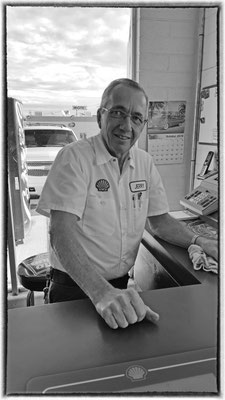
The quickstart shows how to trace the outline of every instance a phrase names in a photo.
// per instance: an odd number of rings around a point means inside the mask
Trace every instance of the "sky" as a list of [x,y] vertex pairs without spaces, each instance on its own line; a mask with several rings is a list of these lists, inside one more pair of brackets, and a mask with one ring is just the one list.
[[22,101],[24,108],[31,106],[37,109],[41,107],[59,109],[71,109],[73,105],[85,105],[92,114],[96,114],[104,88],[114,79],[127,76],[127,50],[129,35],[131,9],[127,8],[86,7],[44,6],[17,6],[13,7],[8,5],[6,9],[6,18],[7,82],[8,96]]

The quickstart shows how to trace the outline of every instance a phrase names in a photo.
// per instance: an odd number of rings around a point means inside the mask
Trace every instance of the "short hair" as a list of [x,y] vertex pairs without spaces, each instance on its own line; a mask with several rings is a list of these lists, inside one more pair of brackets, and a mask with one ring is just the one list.
[[140,91],[144,94],[146,101],[146,107],[148,107],[148,97],[145,91],[140,84],[133,80],[126,78],[122,78],[114,80],[106,87],[106,88],[103,93],[101,100],[100,108],[106,106],[108,99],[113,89],[117,86],[121,84],[125,85],[125,86],[134,88]]

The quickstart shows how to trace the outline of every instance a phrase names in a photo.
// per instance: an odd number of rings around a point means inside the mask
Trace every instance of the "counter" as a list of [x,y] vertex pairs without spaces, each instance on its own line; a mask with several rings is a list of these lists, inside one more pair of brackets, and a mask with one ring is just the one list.
[[[197,277],[198,283],[143,292],[141,296],[147,305],[160,314],[159,322],[154,324],[146,320],[124,329],[111,330],[97,313],[89,299],[9,310],[8,315],[7,378],[6,390],[7,394],[28,394],[76,393],[81,392],[90,393],[99,392],[103,393],[116,392],[172,392],[176,391],[217,393],[217,308],[218,304],[217,287],[217,276],[201,271],[193,274]],[[185,250],[169,246],[163,256],[171,257],[169,251],[175,254],[176,259],[188,270],[194,271]],[[146,232],[143,240],[152,240]]]

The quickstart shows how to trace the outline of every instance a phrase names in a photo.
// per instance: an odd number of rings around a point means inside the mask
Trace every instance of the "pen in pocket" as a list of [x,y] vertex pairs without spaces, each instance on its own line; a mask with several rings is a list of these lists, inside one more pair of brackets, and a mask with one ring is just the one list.
[[141,201],[142,193],[143,192],[139,192],[138,194],[138,198],[139,210],[141,208],[142,204],[142,199]]
[[133,194],[132,197],[133,204],[133,208],[136,208],[136,203],[135,194]]

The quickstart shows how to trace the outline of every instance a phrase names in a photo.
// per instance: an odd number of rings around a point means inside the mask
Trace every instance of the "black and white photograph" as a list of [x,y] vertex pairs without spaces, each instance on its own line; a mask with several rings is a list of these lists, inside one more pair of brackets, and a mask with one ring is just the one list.
[[222,222],[222,191],[220,163],[222,156],[222,45],[223,5],[212,1],[191,3],[153,2],[23,2],[4,1],[2,5],[2,115],[3,204],[5,226],[2,276],[3,308],[3,374],[2,395],[9,397],[55,396],[102,397],[140,396],[153,397],[200,397],[219,396],[223,395],[221,328],[222,311],[221,306]]

